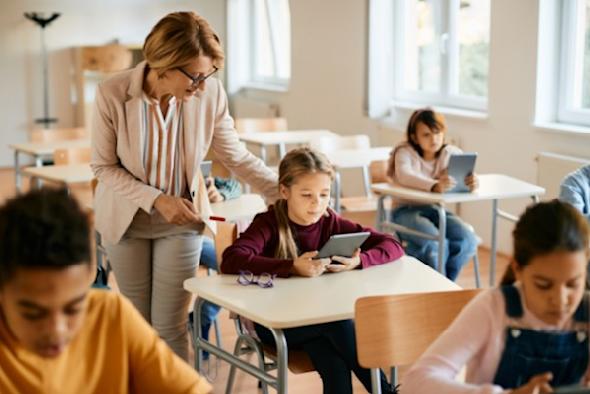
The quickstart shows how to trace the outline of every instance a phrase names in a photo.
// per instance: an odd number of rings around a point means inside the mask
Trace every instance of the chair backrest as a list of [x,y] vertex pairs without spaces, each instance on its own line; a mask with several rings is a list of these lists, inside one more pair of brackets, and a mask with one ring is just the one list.
[[336,136],[321,136],[314,140],[313,147],[318,150],[325,153],[339,150],[352,149],[363,149],[370,148],[370,140],[368,136],[364,134],[356,134],[358,135]]
[[389,161],[387,160],[377,160],[379,161],[374,161],[370,163],[369,169],[370,177],[370,182],[375,183],[388,182],[387,172]]
[[58,141],[71,140],[85,138],[89,137],[88,133],[86,129],[82,127],[75,128],[68,128],[46,129],[36,129],[32,130],[31,135],[31,142],[38,143],[56,142]]
[[58,165],[79,164],[90,163],[91,159],[91,147],[80,147],[78,148],[71,148],[59,149],[55,150],[54,155],[54,163]]
[[240,133],[261,132],[280,131],[284,131],[288,130],[286,118],[278,117],[274,118],[235,118],[235,126],[236,130]]
[[428,347],[452,322],[467,303],[482,290],[477,289],[442,292],[407,294],[388,296],[377,296],[360,298],[355,303],[355,323],[358,357],[360,365],[366,368],[388,368],[394,366],[407,365],[415,362]]
[[219,222],[216,224],[217,230],[214,238],[216,257],[218,264],[218,270],[221,265],[222,259],[222,255],[225,249],[233,243],[237,239],[238,235],[237,226],[235,223],[225,222]]

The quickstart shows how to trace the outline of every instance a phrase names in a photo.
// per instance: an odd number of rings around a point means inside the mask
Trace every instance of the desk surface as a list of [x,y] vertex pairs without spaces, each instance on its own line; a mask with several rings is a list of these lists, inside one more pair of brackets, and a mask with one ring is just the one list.
[[239,139],[244,142],[263,145],[295,144],[313,142],[313,139],[322,136],[338,136],[338,135],[328,130],[322,129],[316,130],[300,130],[284,131],[262,132],[243,133],[239,135]]
[[379,183],[372,185],[371,189],[374,193],[389,195],[406,200],[413,200],[426,203],[452,203],[501,199],[537,196],[545,194],[545,189],[539,186],[525,182],[509,176],[498,174],[484,174],[479,176],[480,186],[474,193],[435,193],[420,191],[400,186],[396,186],[386,183]]
[[237,275],[219,275],[201,278],[187,279],[184,283],[184,289],[267,327],[278,328],[288,328],[354,318],[354,303],[359,297],[378,295],[441,291],[460,289],[458,285],[412,257],[405,256],[395,262],[366,269],[334,274],[327,274],[314,278],[293,277],[289,278],[276,278],[274,288],[265,289],[256,285],[242,286],[236,282]]
[[258,213],[266,211],[267,207],[262,197],[257,194],[243,194],[238,198],[211,204],[213,215],[224,217],[227,221],[232,222],[245,219],[250,220]]
[[341,169],[348,168],[355,168],[369,166],[371,162],[376,161],[388,160],[393,147],[388,146],[386,147],[375,147],[359,149],[352,149],[338,150],[330,152],[326,152],[325,154],[334,166]]
[[86,147],[90,147],[91,145],[90,139],[77,139],[73,140],[69,140],[47,143],[28,143],[10,144],[9,147],[14,150],[19,152],[26,153],[32,155],[52,155],[58,149],[64,149]]
[[83,164],[65,165],[54,165],[39,167],[27,167],[22,170],[24,175],[35,177],[44,180],[68,184],[83,183],[89,182],[93,179],[94,175],[88,163]]

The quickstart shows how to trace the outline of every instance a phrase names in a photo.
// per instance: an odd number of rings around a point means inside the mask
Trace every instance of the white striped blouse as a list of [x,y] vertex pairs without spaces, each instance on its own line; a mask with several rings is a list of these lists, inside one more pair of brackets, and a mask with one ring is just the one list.
[[179,196],[186,196],[186,177],[184,173],[184,157],[182,149],[182,130],[183,126],[182,117],[182,102],[178,103],[175,97],[170,98],[166,115],[163,115],[158,100],[152,98],[144,93],[141,127],[141,135],[143,143],[142,150],[143,163],[149,185],[157,188],[168,195]]

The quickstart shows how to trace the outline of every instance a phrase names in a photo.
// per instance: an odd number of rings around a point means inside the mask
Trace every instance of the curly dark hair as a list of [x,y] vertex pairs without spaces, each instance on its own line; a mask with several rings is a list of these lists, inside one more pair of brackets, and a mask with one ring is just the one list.
[[90,251],[89,222],[88,217],[81,209],[78,203],[69,195],[65,189],[46,189],[36,190],[7,201],[0,209],[0,287],[10,280],[18,268],[51,268],[60,269],[79,264],[90,264]]

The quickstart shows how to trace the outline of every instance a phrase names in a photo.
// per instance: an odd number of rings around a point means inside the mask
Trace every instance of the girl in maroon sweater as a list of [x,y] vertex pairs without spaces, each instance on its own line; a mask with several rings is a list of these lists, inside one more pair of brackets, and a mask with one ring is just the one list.
[[[313,277],[321,275],[326,272],[339,272],[392,262],[404,254],[403,249],[393,237],[356,224],[340,217],[328,207],[334,170],[324,155],[308,148],[301,148],[289,152],[279,164],[279,190],[281,197],[267,212],[257,215],[247,230],[223,254],[221,269],[222,273],[237,274],[241,270],[249,270],[255,274],[268,273],[286,277],[290,275]],[[289,348],[305,350],[322,378],[325,393],[352,394],[351,370],[370,393],[371,387],[369,370],[359,367],[357,360],[353,321],[347,320],[337,322],[287,329],[284,332]],[[372,234],[351,257],[332,256],[339,264],[330,264],[330,259],[314,259],[320,247],[334,234],[350,233],[368,230]],[[269,330],[256,324],[256,331],[262,342],[274,345],[274,338]],[[395,392],[382,376],[382,386],[386,392]]]

